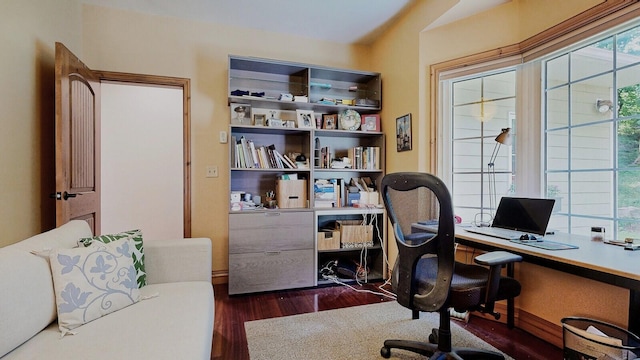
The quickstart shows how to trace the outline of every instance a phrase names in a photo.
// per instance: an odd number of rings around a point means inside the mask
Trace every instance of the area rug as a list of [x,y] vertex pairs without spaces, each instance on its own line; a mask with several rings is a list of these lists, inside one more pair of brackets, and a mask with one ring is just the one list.
[[[348,359],[352,360],[365,359],[381,359],[380,349],[387,338],[428,341],[428,335],[433,327],[437,327],[439,317],[437,313],[420,313],[420,319],[411,320],[411,311],[393,301],[376,304],[359,306],[277,318],[244,322],[250,357],[253,360],[303,359],[307,360],[320,359]],[[498,350],[461,327],[452,320],[452,346]],[[424,359],[423,356],[400,350],[392,350],[391,359]]]

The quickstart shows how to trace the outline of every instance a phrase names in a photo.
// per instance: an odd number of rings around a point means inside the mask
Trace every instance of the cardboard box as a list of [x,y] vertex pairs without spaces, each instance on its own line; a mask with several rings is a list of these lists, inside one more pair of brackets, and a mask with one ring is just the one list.
[[300,180],[286,180],[278,179],[276,182],[276,197],[278,208],[304,208],[308,207],[307,202],[307,194],[308,192],[306,179]]
[[365,247],[373,246],[373,225],[363,225],[361,220],[338,220],[336,223],[337,228],[340,232],[340,237],[341,247],[345,248],[358,247]]
[[317,246],[318,250],[331,250],[340,249],[340,231],[336,230],[328,229],[321,229],[317,235]]

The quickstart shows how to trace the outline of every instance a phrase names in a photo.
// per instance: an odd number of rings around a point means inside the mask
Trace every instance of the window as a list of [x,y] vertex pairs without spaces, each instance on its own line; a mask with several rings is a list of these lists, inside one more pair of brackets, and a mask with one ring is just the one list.
[[[640,21],[640,7],[634,3],[605,1],[582,13],[517,44],[432,65],[430,73],[438,82],[432,82],[432,101],[431,158],[432,168],[449,186],[454,202],[454,211],[467,222],[487,219],[493,208],[490,199],[507,195],[555,198],[556,203],[549,227],[559,231],[589,235],[591,226],[605,226],[609,239],[640,238]],[[489,159],[495,144],[494,138],[503,127],[511,127],[514,141],[510,147],[501,146],[495,162],[496,192],[489,183]],[[512,94],[491,95],[492,80],[507,77],[513,81]],[[493,105],[498,111],[491,115]]]
[[450,167],[444,171],[450,173],[451,187],[455,212],[467,221],[473,221],[477,223],[489,223],[500,197],[513,191],[516,165],[515,147],[503,145],[495,140],[503,129],[510,129],[510,134],[515,134],[516,80],[516,73],[514,68],[482,73],[464,78],[452,79],[446,82],[451,98],[449,110],[451,139],[451,156]]
[[627,237],[637,237],[640,232],[640,120],[640,28],[637,24],[602,35],[588,43],[570,47],[545,59],[543,63],[545,146],[544,170],[547,196],[555,198],[557,204],[550,226],[561,231],[588,235],[591,226],[605,226],[610,239],[623,239]]

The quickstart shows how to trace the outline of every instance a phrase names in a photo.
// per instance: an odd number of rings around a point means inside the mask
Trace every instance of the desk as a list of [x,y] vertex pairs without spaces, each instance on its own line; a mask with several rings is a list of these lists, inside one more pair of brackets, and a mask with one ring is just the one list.
[[[619,246],[592,241],[586,236],[564,234],[546,235],[545,239],[579,246],[579,249],[559,250],[548,250],[511,242],[507,240],[486,236],[465,231],[463,226],[457,226],[456,231],[456,242],[471,247],[487,251],[500,250],[505,250],[522,256],[524,261],[542,266],[610,284],[630,290],[628,326],[628,330],[636,334],[640,334],[640,251],[628,251]],[[432,232],[432,227],[414,224],[413,231],[427,231]]]

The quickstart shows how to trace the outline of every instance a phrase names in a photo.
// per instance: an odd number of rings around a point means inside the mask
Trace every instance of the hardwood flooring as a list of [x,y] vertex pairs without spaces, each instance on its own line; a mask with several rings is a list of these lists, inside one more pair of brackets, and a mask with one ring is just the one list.
[[[245,321],[286,316],[395,300],[377,294],[358,292],[343,286],[332,286],[310,289],[282,291],[245,295],[229,296],[226,284],[214,285],[215,297],[215,316],[214,335],[212,347],[212,359],[221,360],[248,360],[249,356],[244,328]],[[466,329],[515,359],[536,359],[545,360],[562,359],[562,349],[539,339],[519,329],[510,329],[504,324],[476,317],[472,317],[468,323],[458,322]],[[381,292],[378,288],[379,284],[367,284],[356,289]]]

